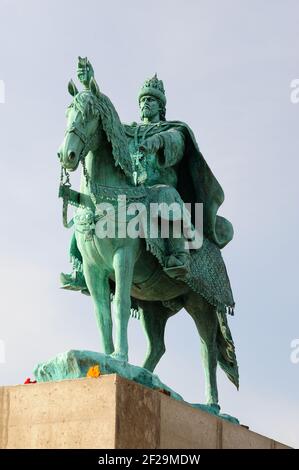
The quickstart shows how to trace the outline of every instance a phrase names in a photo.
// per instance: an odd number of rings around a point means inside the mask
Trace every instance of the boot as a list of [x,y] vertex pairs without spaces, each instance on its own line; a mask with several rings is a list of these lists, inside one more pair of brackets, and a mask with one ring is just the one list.
[[168,241],[169,255],[166,261],[165,265],[164,270],[169,277],[180,280],[184,280],[188,271],[189,267],[189,263],[190,257],[189,250],[185,248],[185,240],[183,237],[179,238],[173,238],[171,235]]
[[70,274],[61,273],[60,276],[61,288],[68,290],[79,291],[80,291],[84,294],[89,295],[89,291],[85,281],[85,279],[82,271],[72,270],[74,271]]

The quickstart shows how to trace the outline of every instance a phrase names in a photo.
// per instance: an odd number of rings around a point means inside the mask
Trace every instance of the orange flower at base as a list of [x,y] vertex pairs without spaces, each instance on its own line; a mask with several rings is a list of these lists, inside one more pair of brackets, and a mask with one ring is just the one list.
[[89,377],[94,378],[98,378],[100,375],[101,374],[100,370],[99,365],[93,365],[95,366],[91,366],[88,371],[86,376]]

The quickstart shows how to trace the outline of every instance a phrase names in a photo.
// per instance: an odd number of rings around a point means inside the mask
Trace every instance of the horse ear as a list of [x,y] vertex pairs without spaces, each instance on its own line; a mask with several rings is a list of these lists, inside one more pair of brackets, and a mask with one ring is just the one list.
[[93,94],[98,97],[100,97],[100,90],[98,85],[95,79],[94,78],[93,76],[90,81],[90,89]]
[[68,84],[68,90],[69,92],[73,97],[78,94],[78,90],[75,84],[72,79],[71,79]]

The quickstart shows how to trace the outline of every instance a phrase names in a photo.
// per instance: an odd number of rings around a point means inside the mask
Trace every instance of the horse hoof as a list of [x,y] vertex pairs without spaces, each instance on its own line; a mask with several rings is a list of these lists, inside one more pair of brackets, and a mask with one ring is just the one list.
[[212,410],[218,414],[220,413],[220,405],[216,403],[210,403],[206,405],[209,406]]

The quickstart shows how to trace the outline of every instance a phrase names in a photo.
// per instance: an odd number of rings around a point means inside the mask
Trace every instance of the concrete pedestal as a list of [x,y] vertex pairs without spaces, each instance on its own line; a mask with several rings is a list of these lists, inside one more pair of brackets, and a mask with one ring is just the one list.
[[236,449],[240,448],[253,449],[275,449],[288,447],[273,440],[250,431],[239,425],[232,424],[167,396],[159,392],[112,374],[102,376],[96,379],[90,378],[24,385],[0,387],[0,448],[75,448],[120,449],[133,448],[156,449]]

